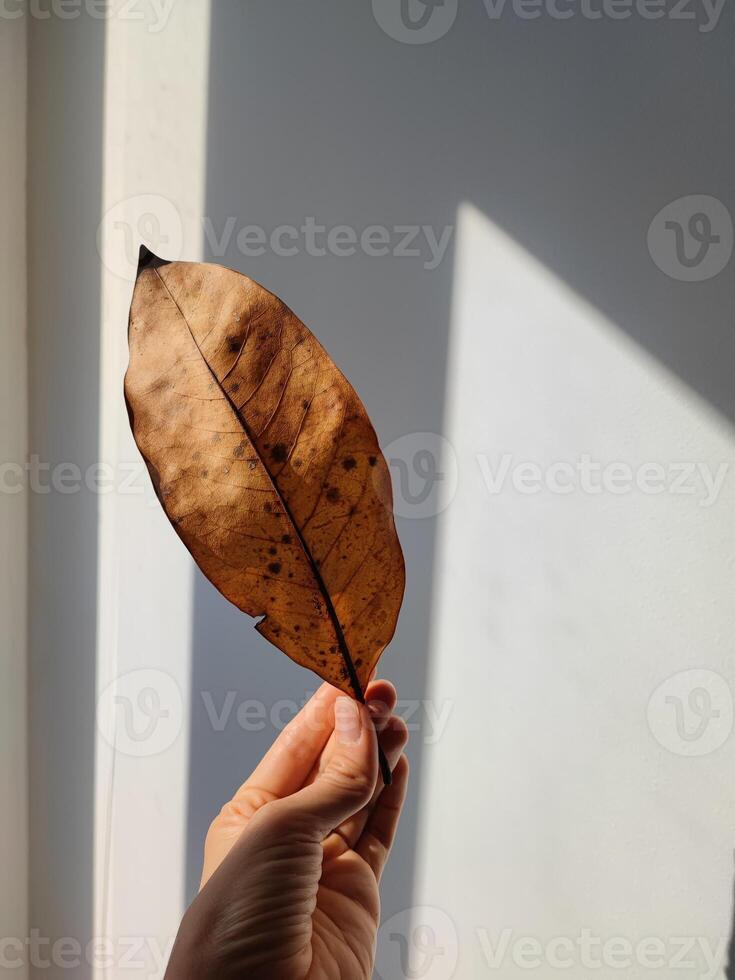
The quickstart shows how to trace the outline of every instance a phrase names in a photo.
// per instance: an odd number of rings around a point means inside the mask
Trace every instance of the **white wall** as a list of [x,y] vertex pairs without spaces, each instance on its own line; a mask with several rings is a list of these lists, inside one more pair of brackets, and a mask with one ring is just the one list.
[[[50,941],[67,940],[82,950],[77,977],[160,976],[184,906],[188,773],[188,700],[192,565],[154,499],[131,437],[121,390],[127,358],[127,316],[140,240],[169,256],[198,257],[203,204],[209,3],[177,4],[132,9],[127,4],[100,18],[79,7],[72,17],[32,15],[11,23],[26,24],[30,33],[29,160],[31,450],[52,475],[71,465],[82,479],[71,493],[57,487],[31,495],[30,573],[31,809],[30,925]],[[157,729],[160,742],[135,741],[149,719],[146,697],[152,691],[171,720]],[[59,955],[31,974],[49,980],[70,975]],[[22,247],[4,272],[21,285]],[[16,176],[13,200],[23,214],[22,188]],[[3,86],[2,99],[20,94]],[[5,75],[14,62],[2,60]]]
[[[722,976],[731,924],[735,744],[731,689],[735,611],[731,596],[735,529],[735,475],[730,470],[715,501],[692,476],[692,492],[643,492],[661,485],[660,478],[627,492],[626,468],[696,463],[715,471],[732,463],[735,440],[731,426],[476,209],[463,206],[458,228],[446,434],[457,455],[460,478],[456,495],[441,517],[431,694],[454,702],[452,719],[442,740],[425,750],[415,904],[440,911],[417,911],[414,924],[430,926],[447,952],[458,942],[458,970],[449,971],[449,954],[437,957],[429,977],[525,976],[535,961],[539,976],[557,975],[556,965],[534,946],[560,939],[549,955],[566,963],[560,975],[576,978],[669,975],[675,964],[651,974],[624,946],[650,936],[665,946],[667,960],[677,953],[676,936],[700,940],[718,959],[713,972],[699,944],[684,959],[683,976]],[[530,462],[544,474],[556,462],[578,463],[586,453],[599,464],[622,463],[615,481],[592,493],[577,481],[568,492],[569,471],[551,471],[551,489],[538,485],[536,469],[514,475],[516,464]],[[585,928],[603,943],[621,936],[624,945],[598,968],[585,964],[577,941]],[[711,691],[713,718],[688,699],[698,689]],[[492,493],[483,477],[502,479],[503,455],[513,454],[507,477]],[[512,959],[520,937],[534,938],[523,959]],[[683,710],[684,739],[677,729],[677,698]],[[654,691],[676,674],[651,704]]]
[[[95,795],[95,926],[98,936],[143,937],[135,976],[160,977],[185,906],[185,854],[189,758],[189,706],[193,565],[153,495],[145,468],[133,441],[122,395],[122,381],[127,362],[127,319],[140,242],[168,258],[200,259],[204,183],[209,41],[209,4],[175,4],[165,8],[171,13],[161,30],[151,30],[151,22],[113,18],[108,22],[105,98],[103,217],[98,238],[102,263],[102,330],[99,453],[117,475],[114,492],[100,497],[97,672],[98,726]],[[99,977],[131,976],[120,965],[96,972]],[[135,740],[151,722],[152,738]],[[147,697],[155,698],[152,717],[147,711]],[[129,488],[124,474],[137,473]]]
[[[0,701],[0,785],[4,786],[0,856],[4,886],[0,891],[0,931],[3,937],[25,938],[28,929],[27,888],[28,834],[27,823],[26,648],[27,495],[17,471],[3,468],[0,486],[0,554],[0,620],[3,624],[0,648],[0,674],[3,679]],[[25,197],[27,48],[25,19],[0,21],[0,118],[4,135],[0,143],[0,259],[0,400],[0,464],[22,464],[27,454],[27,362]],[[4,952],[11,962],[17,957],[17,948]],[[22,979],[26,970],[20,969],[13,974]]]

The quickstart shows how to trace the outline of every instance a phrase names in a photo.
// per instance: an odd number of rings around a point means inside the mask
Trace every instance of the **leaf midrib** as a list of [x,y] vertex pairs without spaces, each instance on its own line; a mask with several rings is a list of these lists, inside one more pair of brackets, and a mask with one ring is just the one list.
[[[247,425],[240,414],[238,407],[223,386],[202,351],[186,316],[169,286],[160,274],[158,267],[152,269],[174,304],[186,326],[203,362],[232,410],[262,464],[269,481],[281,504],[292,528],[298,539],[318,587],[322,595],[337,638],[340,653],[344,661],[355,696],[359,702],[364,703],[364,694],[340,623],[330,595],[318,566],[311,552],[284,496],[269,469]],[[242,352],[242,348],[235,362],[236,364]]]

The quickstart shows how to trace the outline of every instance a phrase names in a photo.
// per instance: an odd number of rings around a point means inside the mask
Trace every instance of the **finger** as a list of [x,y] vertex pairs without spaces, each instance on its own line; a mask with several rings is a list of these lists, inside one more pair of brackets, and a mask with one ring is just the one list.
[[[381,680],[368,685],[366,689],[366,703],[376,730],[379,734],[385,726],[397,701],[397,693],[395,687],[388,681]],[[316,759],[309,774],[303,781],[303,785],[313,782],[319,772],[327,767],[335,741],[333,733],[324,746],[323,750]]]
[[[335,857],[349,848],[354,848],[363,832],[383,790],[383,782],[379,779],[370,801],[357,813],[346,820],[335,830],[334,837],[325,841],[325,853],[329,851],[329,857]],[[408,741],[408,731],[405,721],[398,716],[391,715],[379,737],[379,743],[386,757],[391,772],[395,769]]]
[[355,848],[356,852],[371,868],[377,881],[379,882],[391,849],[395,836],[406,795],[409,772],[408,758],[402,754],[393,772],[392,784],[383,788],[375,807]]
[[303,786],[329,739],[334,727],[333,706],[340,691],[325,682],[304,707],[282,731],[252,774],[241,787],[234,799],[245,791],[257,787],[268,795],[283,797],[295,792]]
[[[319,758],[327,743],[333,730],[333,704],[340,691],[328,683],[324,683],[306,705],[281,733],[254,771],[235,796],[254,786],[265,791],[269,795],[281,797],[294,792],[315,776],[319,763]],[[392,711],[397,701],[397,692],[392,683],[386,680],[370,682],[366,690],[366,698],[369,702],[379,725]]]
[[395,709],[397,702],[397,694],[396,689],[392,683],[384,679],[380,679],[369,683],[365,691],[365,699],[368,706],[374,703],[378,703],[385,706],[387,716]]
[[[387,721],[379,736],[379,743],[387,759],[391,771],[395,768],[409,740],[408,728],[403,718],[393,714]],[[382,779],[376,788],[375,800],[379,795],[383,786]]]
[[280,822],[280,829],[287,834],[302,833],[309,839],[323,840],[332,829],[361,809],[370,799],[377,783],[378,769],[377,739],[369,713],[365,706],[345,696],[339,696],[334,704],[335,737],[328,763],[313,782],[287,798],[277,801],[262,811],[263,818]]

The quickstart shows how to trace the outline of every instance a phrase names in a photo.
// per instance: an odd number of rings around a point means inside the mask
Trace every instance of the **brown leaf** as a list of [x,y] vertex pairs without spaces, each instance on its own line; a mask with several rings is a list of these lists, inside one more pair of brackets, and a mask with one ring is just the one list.
[[404,562],[394,526],[390,477],[371,423],[356,393],[306,326],[275,296],[242,274],[214,265],[163,261],[143,250],[131,307],[129,329],[130,361],[125,381],[125,395],[135,440],[149,468],[157,495],[175,529],[206,576],[234,605],[259,620],[256,628],[285,654],[360,700],[371,673],[394,632],[404,590]]

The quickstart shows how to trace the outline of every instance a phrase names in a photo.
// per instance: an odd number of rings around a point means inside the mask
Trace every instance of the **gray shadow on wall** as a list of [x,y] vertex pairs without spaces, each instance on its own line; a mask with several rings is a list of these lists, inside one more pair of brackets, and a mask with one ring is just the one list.
[[[727,272],[705,283],[689,284],[668,278],[655,266],[647,249],[647,226],[666,203],[689,194],[712,194],[734,210],[735,136],[727,123],[735,94],[730,62],[735,13],[730,5],[709,34],[690,21],[552,19],[522,20],[508,7],[493,21],[482,2],[460,4],[455,26],[436,43],[407,45],[384,34],[367,4],[286,1],[275,4],[220,0],[213,5],[208,150],[206,248],[210,257],[246,272],[280,295],[312,327],[363,397],[384,445],[407,432],[442,431],[452,283],[452,247],[435,269],[424,268],[424,257],[311,255],[300,239],[295,255],[246,255],[236,236],[245,226],[301,225],[308,216],[327,227],[430,225],[436,232],[455,223],[458,204],[469,200],[728,418],[735,419],[733,302],[735,285]],[[230,609],[201,578],[195,600],[189,864],[190,890],[198,876],[202,837],[209,819],[253,765],[275,732],[212,731],[200,691],[238,689],[237,698],[299,698],[311,681],[261,641],[248,620]],[[426,692],[435,531],[433,520],[400,520],[399,531],[407,558],[408,590],[397,636],[381,667],[406,699],[422,699]],[[384,888],[384,917],[410,905],[422,739],[415,735],[411,749],[414,776],[410,801]]]
[[[29,195],[29,326],[30,451],[44,464],[75,464],[83,474],[98,458],[100,323],[100,274],[95,232],[101,218],[105,23],[86,15],[69,21],[49,14],[47,20],[29,16]],[[29,520],[29,732],[30,804],[30,925],[44,937],[73,937],[84,948],[93,935],[94,777],[97,592],[97,496],[84,488],[78,493],[31,492]],[[48,980],[69,976],[61,962],[31,972]],[[91,978],[92,969],[83,958],[73,975]],[[49,470],[39,472],[39,485],[49,486]]]
[[[207,186],[208,256],[249,274],[279,295],[312,328],[364,400],[383,445],[413,431],[441,431],[444,406],[444,382],[451,283],[451,246],[437,269],[424,269],[424,259],[309,254],[244,256],[238,247],[236,234],[245,224],[258,224],[269,232],[279,224],[302,225],[309,216],[326,227],[413,224],[454,225],[456,194],[436,192],[434,175],[423,163],[397,170],[393,159],[410,143],[402,123],[393,135],[385,131],[383,94],[358,80],[375,74],[374,63],[387,42],[356,8],[332,3],[307,7],[287,2],[279,11],[274,5],[227,3],[213,4]],[[252,621],[228,606],[201,576],[195,590],[192,702],[191,785],[188,840],[188,885],[193,893],[200,870],[202,841],[209,820],[277,734],[269,718],[262,731],[246,730],[233,718],[223,732],[214,731],[201,692],[215,689],[218,706],[228,690],[237,690],[237,702],[259,698],[269,711],[280,698],[300,702],[319,681],[283,657],[254,632]],[[397,521],[407,565],[407,591],[396,637],[381,661],[381,674],[395,682],[402,700],[425,698],[435,530],[433,519]],[[395,853],[382,890],[385,916],[411,903],[421,745],[417,732],[410,750],[414,783]],[[230,219],[235,225],[227,249],[217,247]]]
[[[332,3],[308,10],[289,3],[279,12],[265,5],[213,4],[207,188],[208,256],[247,273],[281,296],[315,332],[363,398],[383,445],[413,431],[441,432],[451,277],[451,246],[436,270],[425,270],[422,259],[307,254],[246,256],[239,250],[235,235],[246,224],[257,224],[269,231],[280,224],[302,225],[309,216],[326,227],[413,224],[454,225],[454,194],[432,199],[433,180],[429,173],[391,171],[391,164],[376,171],[375,158],[389,156],[378,105],[350,105],[356,89],[352,73],[368,69],[369,51],[362,51],[363,18]],[[193,893],[200,870],[202,841],[208,821],[272,741],[281,722],[269,720],[257,733],[232,719],[223,732],[214,732],[200,692],[215,688],[219,705],[228,690],[237,690],[237,701],[261,699],[268,713],[281,698],[300,703],[319,681],[271,648],[253,629],[251,620],[229,607],[200,576],[195,591],[188,884]],[[425,695],[435,527],[432,519],[397,521],[407,565],[407,591],[396,637],[381,661],[381,673],[394,681],[403,700],[421,700]],[[420,737],[410,747],[414,783],[394,858],[384,881],[384,914],[389,915],[411,903]],[[231,218],[237,223],[225,253],[216,245]],[[380,50],[385,38],[372,36]]]

